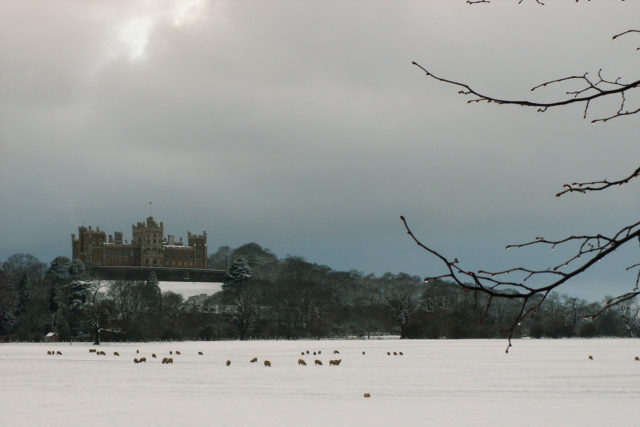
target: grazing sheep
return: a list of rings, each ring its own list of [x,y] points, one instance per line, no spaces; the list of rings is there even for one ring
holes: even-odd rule
[[[318,355],[322,353],[321,352],[319,349],[318,354]]]
[[[399,355],[398,354],[398,353],[394,351],[393,354],[395,356]]]
[[[264,361],[264,366],[267,367],[271,367],[271,362],[267,360]]]
[[[640,357],[636,356],[634,360],[636,361],[640,361]]]
[[[335,354],[339,354],[341,353],[337,350],[334,350],[333,353]]]
[[[399,352],[399,355],[402,356],[403,356],[403,352]]]
[[[310,354],[309,350],[306,350],[306,354]]]
[[[314,363],[316,364],[314,365],[318,365],[322,366],[322,362],[320,360],[316,359]]]
[[[589,360],[593,360],[593,356],[591,355],[589,355],[588,358]]]
[[[364,398],[369,398],[371,397],[370,393],[364,393]]]
[[[165,357],[164,357],[161,362],[162,364],[166,364],[167,363],[167,359],[169,358]]]
[[[145,362],[145,364],[147,360],[146,357],[141,357],[139,360],[140,363]]]
[[[50,355],[51,355],[51,351],[47,351],[47,354]]]
[[[229,360],[226,361],[226,366],[229,366],[231,363],[231,361]]]
[[[167,358],[167,362],[165,363],[169,364],[173,364],[173,358]]]
[[[198,354],[199,355],[203,355],[203,352],[199,351]]]
[[[174,352],[178,355],[181,355],[181,352],[179,351]]]
[[[95,348],[91,348],[90,350],[89,348],[89,353],[96,353],[97,350]]]
[[[62,352],[60,351],[56,351],[57,356],[58,355],[62,355]]]
[[[316,355],[316,352],[314,350],[313,355]]]
[[[365,351],[362,351],[362,355],[365,355]]]
[[[173,358],[170,358],[166,357],[162,359],[162,364],[173,364]]]
[[[330,366],[333,365],[333,366],[337,366],[341,363],[341,359],[337,359],[339,360],[330,360]]]
[[[99,355],[106,356],[106,352],[104,351],[100,351],[95,354]]]
[[[168,353],[172,355],[173,354],[172,351],[168,351],[170,352]]]
[[[301,355],[303,355],[304,357],[305,353],[304,350],[303,352],[302,350]]]
[[[135,364],[138,364],[139,362],[140,361],[136,358],[133,359],[133,360]]]
[[[387,355],[389,356],[392,354],[389,352],[387,352]]]
[[[114,356],[120,356],[118,352],[114,352]]]
[[[152,353],[152,358],[157,358],[157,355],[154,353]]]
[[[251,359],[250,362],[250,363],[254,363],[257,362],[258,358],[257,360],[257,357],[255,357]]]
[[[301,365],[306,366],[306,362],[303,359],[299,359],[298,362],[299,367]]]

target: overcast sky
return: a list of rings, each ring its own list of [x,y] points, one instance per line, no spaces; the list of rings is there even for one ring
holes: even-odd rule
[[[282,257],[291,254],[338,269],[380,273],[402,271],[422,276],[443,273],[442,266],[411,243],[398,217],[403,214],[421,239],[472,268],[505,268],[524,263],[543,264],[552,258],[544,251],[504,251],[504,245],[537,237],[560,238],[570,233],[609,233],[638,220],[640,201],[637,183],[607,193],[553,197],[565,182],[621,177],[638,167],[638,115],[594,125],[582,119],[582,105],[543,113],[518,107],[470,104],[452,88],[429,79],[410,63],[414,60],[440,75],[470,83],[473,87],[500,97],[554,99],[567,87],[549,88],[533,95],[528,90],[542,81],[603,69],[604,77],[637,80],[639,35],[612,40],[611,35],[638,26],[639,2],[593,1],[589,3],[549,0],[545,8],[526,0],[467,6],[463,0],[400,2],[350,1],[13,1],[0,2],[0,262],[15,252],[29,252],[48,262],[58,255],[71,256],[71,236],[81,224],[99,226],[108,232],[122,230],[130,240],[131,224],[149,216],[149,201],[153,201],[153,216],[165,224],[165,233],[186,237],[187,231],[208,233],[209,254],[222,245],[236,246],[253,240]],[[594,300],[633,287],[634,273],[623,270],[638,257],[630,251],[562,290]],[[593,117],[615,111],[617,105],[604,102],[592,106]]]

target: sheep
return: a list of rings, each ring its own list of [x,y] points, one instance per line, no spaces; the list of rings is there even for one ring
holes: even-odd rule
[[[170,358],[166,357],[162,359],[162,364],[173,364],[173,358]]]
[[[365,351],[362,351],[362,355],[365,355]]]
[[[50,355],[51,355],[51,351],[47,351],[47,354]]]
[[[174,352],[178,355],[181,355],[181,352],[179,351]]]
[[[147,360],[146,357],[141,357],[139,360],[140,363],[144,362],[145,364]]]
[[[322,366],[322,362],[319,360],[317,359],[314,361],[315,365],[319,365]]]
[[[250,362],[250,363],[254,363],[257,362],[258,358],[257,360],[257,357],[255,357],[251,359]]]
[[[339,360],[330,360],[330,367],[331,365],[335,366],[338,366],[340,364],[341,360],[342,359],[337,359]]]
[[[364,393],[364,398],[369,398],[371,397],[370,393]]]
[[[152,358],[157,358],[157,355],[154,353],[152,353]]]
[[[316,355],[316,352],[314,350],[313,355]]]
[[[640,357],[636,356],[634,360],[636,361],[640,361]]]
[[[306,350],[306,354],[310,354],[309,350]]]
[[[402,356],[403,356],[403,352],[399,352],[399,355]]]
[[[387,352],[387,355],[389,356],[392,354],[389,352]]]
[[[136,358],[134,358],[133,361],[136,365],[137,364],[139,363],[139,360]]]
[[[198,355],[203,355],[203,352],[202,351],[198,351]]]
[[[267,360],[264,361],[264,366],[267,367],[271,367],[271,362]]]
[[[322,354],[321,353],[320,349],[318,352],[318,355]]]
[[[333,354],[339,354],[341,353],[337,350],[335,350],[334,349]]]
[[[298,361],[298,365],[301,366],[301,365],[306,366],[306,362],[302,359],[299,359]]]
[[[139,349],[136,349],[136,353],[139,354]]]
[[[91,348],[90,350],[89,348],[89,353],[96,353],[97,350],[95,348]]]
[[[167,358],[167,362],[165,363],[169,364],[173,364],[173,358]]]
[[[62,355],[62,352],[60,351],[56,351],[57,356],[58,355]]]
[[[118,352],[114,352],[114,356],[120,356]]]
[[[172,355],[173,354],[172,351],[169,351],[169,354]]]
[[[303,352],[302,350],[301,355],[303,355],[304,357],[305,353],[304,350]]]
[[[589,355],[588,358],[589,360],[593,360],[593,356],[591,355]]]
[[[394,351],[393,354],[395,356],[399,355],[398,354],[398,353]]]
[[[95,353],[99,356],[102,355],[102,356],[106,356],[106,352],[102,351],[99,351]]]
[[[161,362],[162,364],[166,364],[167,363],[167,359],[169,358],[165,357],[164,357]]]
[[[226,362],[226,366],[230,366],[231,362],[232,361],[228,360]]]

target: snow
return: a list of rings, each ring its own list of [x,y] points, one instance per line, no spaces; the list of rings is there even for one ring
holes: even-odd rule
[[[633,358],[640,353],[640,339],[515,340],[509,355],[504,354],[505,340],[362,340],[123,343],[107,343],[99,346],[108,356],[98,356],[87,349],[96,347],[86,343],[0,344],[0,414],[4,425],[91,426],[134,425],[315,426],[470,425],[567,426],[632,425],[637,423],[637,403],[640,399],[640,363]],[[159,360],[173,351],[174,365],[162,365]],[[133,364],[133,357],[147,356],[147,364]],[[342,358],[341,366],[328,366],[328,360]],[[322,351],[322,355],[299,355],[305,350]],[[402,351],[405,356],[387,356],[386,351]],[[48,356],[46,350],[60,350],[62,356]],[[297,366],[298,358],[306,359],[308,366]],[[324,366],[313,366],[315,358],[323,360]],[[272,368],[263,367],[265,358],[271,361]],[[253,356],[258,356],[258,363],[248,363]]]
[[[212,295],[222,290],[222,283],[210,282],[176,282],[162,281],[158,283],[162,292],[170,291],[181,294],[185,299],[185,300],[192,296],[201,294]]]

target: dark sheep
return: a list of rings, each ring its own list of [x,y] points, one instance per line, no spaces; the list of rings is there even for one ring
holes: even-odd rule
[[[255,357],[251,359],[250,362],[250,363],[254,363],[257,362],[258,358],[257,360],[257,357]]]
[[[226,366],[230,366],[231,362],[232,361],[228,360],[226,362]]]
[[[322,362],[321,361],[316,359],[315,362],[314,360],[315,365],[319,365],[322,366]]]
[[[264,361],[264,366],[267,367],[271,367],[271,362],[267,360]]]
[[[301,365],[306,366],[306,362],[302,359],[299,359],[298,361],[298,365],[301,366]]]

